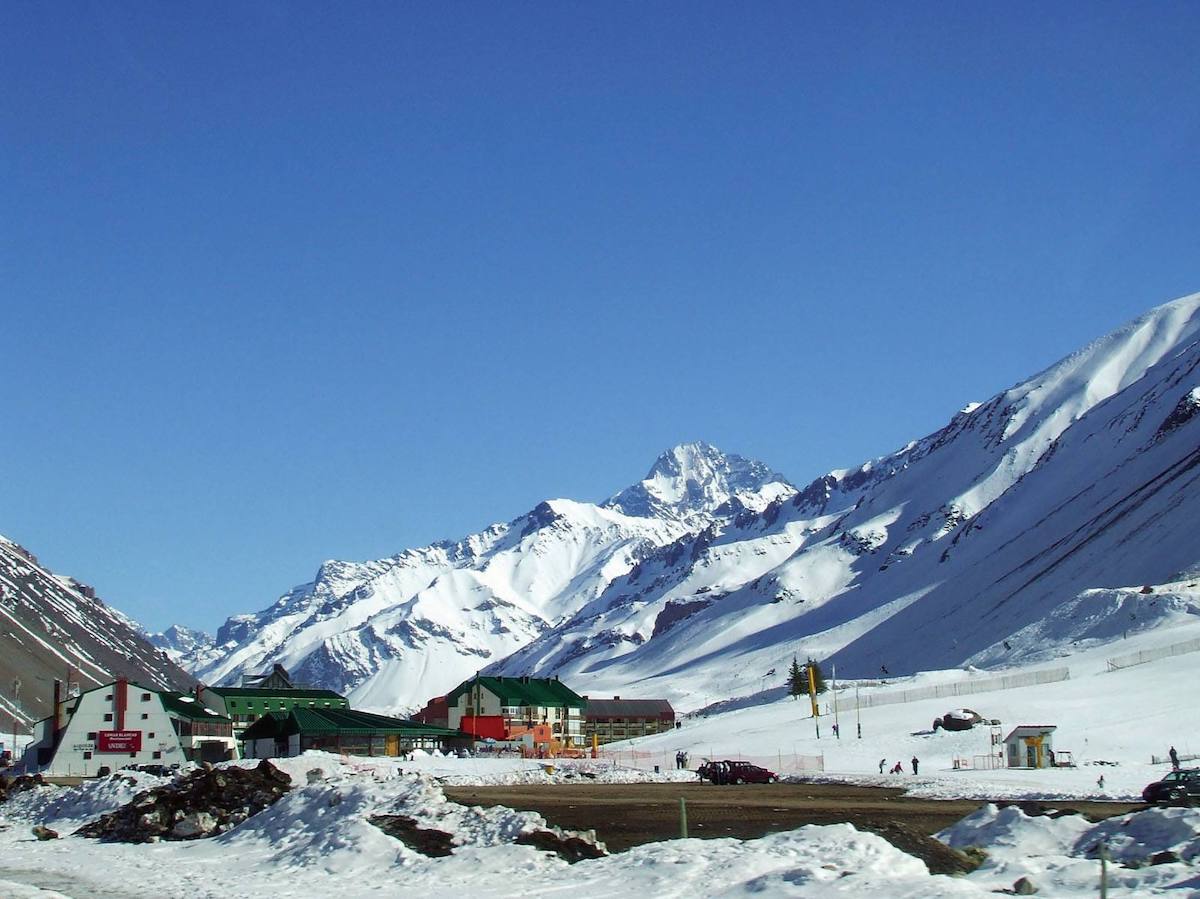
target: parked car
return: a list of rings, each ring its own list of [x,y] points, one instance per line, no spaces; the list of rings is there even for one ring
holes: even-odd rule
[[[705,762],[696,770],[701,779],[717,783],[745,784],[750,783],[778,783],[778,775],[769,770],[745,761],[726,760]]]
[[[1171,772],[1159,781],[1149,784],[1143,791],[1142,795],[1144,800],[1149,803],[1178,801],[1188,799],[1200,798],[1200,768],[1191,768]]]

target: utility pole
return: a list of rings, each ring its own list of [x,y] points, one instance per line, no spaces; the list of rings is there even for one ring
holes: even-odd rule
[[[807,666],[807,670],[809,685],[809,690],[812,712],[817,739],[820,739],[819,720],[819,709],[816,698],[816,689],[815,678],[814,663],[811,659]]]
[[[862,737],[862,731],[860,711],[859,692],[859,685],[856,681],[855,688],[855,697],[856,703],[855,708],[856,714],[857,736],[860,740]]]
[[[838,711],[838,701],[836,675],[836,665],[831,665],[831,678],[833,694],[833,704],[835,720],[834,727],[835,737],[840,740],[840,721]]]

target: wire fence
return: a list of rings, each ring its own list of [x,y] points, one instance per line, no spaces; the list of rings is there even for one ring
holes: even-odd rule
[[[746,754],[740,751],[717,753],[710,749],[706,755],[698,756],[693,752],[688,755],[686,767],[693,770],[706,760],[727,759],[745,761],[768,769],[778,774],[798,774],[824,771],[824,756],[799,754],[793,751],[778,750],[773,754]],[[671,751],[653,752],[630,750],[607,750],[600,748],[598,758],[610,761],[617,765],[649,771],[655,770],[666,771],[677,767],[676,753]]]
[[[868,708],[886,705],[911,702],[934,698],[947,698],[1065,681],[1070,678],[1069,667],[1051,669],[1013,674],[990,678],[959,681],[953,683],[932,685],[882,693],[861,695],[858,700],[858,708]],[[852,705],[852,700],[842,699],[847,708]]]
[[[1109,672],[1131,667],[1160,659],[1190,653],[1200,650],[1200,638],[1193,639],[1176,643],[1161,647],[1149,649],[1107,659],[1107,667]]]

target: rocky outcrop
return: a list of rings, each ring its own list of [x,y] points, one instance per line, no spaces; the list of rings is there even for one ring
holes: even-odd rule
[[[207,837],[226,831],[279,800],[291,787],[291,778],[264,759],[255,769],[232,767],[216,769],[202,768],[172,783],[138,794],[130,803],[80,828],[74,833],[107,841],[142,843],[163,840],[189,840]]]

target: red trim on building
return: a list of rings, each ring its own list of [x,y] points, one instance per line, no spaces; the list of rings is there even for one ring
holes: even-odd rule
[[[128,701],[128,681],[122,678],[117,680],[114,687],[114,720],[115,726],[114,731],[121,732],[125,730],[125,717]]]

